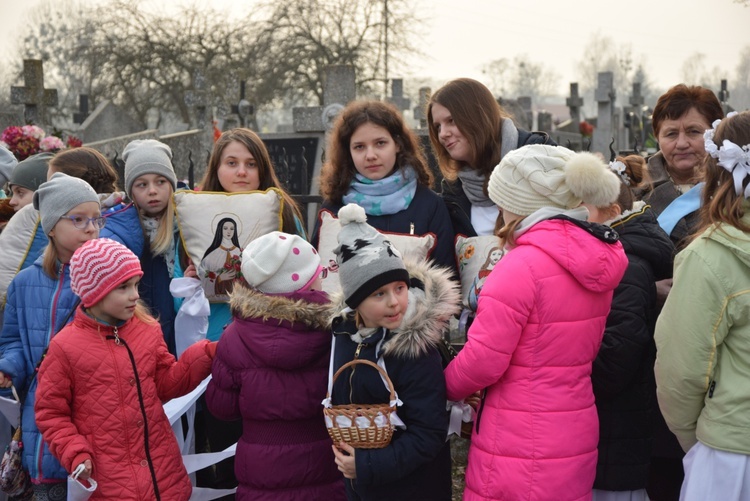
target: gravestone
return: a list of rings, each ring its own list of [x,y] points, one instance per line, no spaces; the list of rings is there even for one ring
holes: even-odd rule
[[[73,122],[80,125],[84,122],[89,115],[89,96],[85,94],[79,94],[79,111],[73,114]]]
[[[431,87],[421,87],[419,90],[418,105],[413,110],[413,115],[418,124],[419,129],[425,129],[428,127],[427,120],[427,107],[431,94]]]
[[[356,98],[356,74],[353,66],[343,65],[326,67],[325,78],[323,85],[323,106],[303,107],[293,107],[293,125],[295,132],[324,132],[329,131],[335,118],[348,103]]]
[[[246,99],[246,83],[243,79],[240,83],[240,98],[237,104],[232,105],[231,109],[233,114],[238,118],[240,127],[247,127],[255,131],[258,131],[258,126],[255,111],[255,106]],[[232,127],[225,126],[225,131]]]
[[[522,128],[529,130],[533,130],[533,117],[532,104],[531,97],[527,96],[522,96],[517,99],[518,103],[523,111],[523,114],[518,116],[514,117],[516,123],[520,123]]]
[[[733,107],[728,103],[730,97],[730,93],[728,89],[727,80],[722,78],[720,90],[717,96],[722,106],[725,115],[730,112],[735,111]]]
[[[28,59],[23,62],[24,87],[11,86],[11,104],[24,104],[24,118],[26,122],[38,125],[44,128],[49,125],[48,108],[58,104],[58,95],[55,89],[44,89],[43,65],[42,60]]]
[[[0,133],[8,127],[11,126],[18,126],[24,124],[24,120],[23,113],[19,111],[7,110],[3,111],[0,111]]]
[[[537,130],[549,133],[553,130],[552,118],[552,114],[543,110],[538,112],[537,117]]]
[[[391,79],[391,95],[388,99],[388,101],[395,105],[399,110],[403,111],[409,109],[411,105],[411,100],[404,96],[403,91],[403,79]]]
[[[629,99],[630,106],[623,108],[623,126],[626,132],[626,136],[624,141],[620,146],[629,150],[637,141],[643,146],[642,129],[643,131],[641,115],[645,100],[641,93],[641,82],[634,82],[632,85],[632,93]]]
[[[575,125],[577,132],[581,119],[581,109],[584,103],[583,98],[579,94],[579,87],[577,82],[570,83],[570,96],[565,100],[570,112],[571,123]]]
[[[613,72],[598,72],[598,83],[595,93],[595,99],[598,107],[597,124],[593,136],[591,148],[591,152],[601,152],[605,159],[610,158],[609,147],[615,132],[614,113],[615,92],[613,82]],[[617,149],[617,145],[613,146]]]
[[[144,127],[119,107],[110,101],[106,100],[100,103],[96,108],[83,122],[74,134],[85,143],[98,142],[110,139],[137,133],[144,130]]]

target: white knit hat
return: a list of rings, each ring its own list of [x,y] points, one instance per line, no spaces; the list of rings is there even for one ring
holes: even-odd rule
[[[274,231],[252,241],[242,252],[241,265],[242,273],[244,278],[250,286],[262,292],[275,294],[290,293],[306,288],[317,277],[321,270],[320,257],[316,249],[300,236]]]
[[[620,190],[620,181],[614,173],[609,170],[605,162],[595,155],[587,152],[576,153],[564,147],[544,145],[529,145],[509,152],[493,170],[488,185],[489,198],[502,209],[521,216],[527,216],[544,207],[553,207],[566,210],[574,208],[583,203],[588,203],[598,207],[605,207],[617,200]]]

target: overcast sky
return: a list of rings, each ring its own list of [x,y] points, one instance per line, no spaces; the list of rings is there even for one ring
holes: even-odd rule
[[[692,2],[684,0],[637,0],[621,1],[599,0],[420,0],[416,3],[425,11],[425,36],[421,45],[427,57],[413,63],[408,74],[391,76],[430,78],[443,81],[462,76],[469,76],[482,80],[481,66],[494,59],[509,58],[524,53],[533,61],[543,63],[552,68],[561,76],[558,92],[567,93],[568,83],[577,79],[577,64],[592,33],[598,32],[613,38],[617,44],[630,44],[637,59],[645,55],[645,66],[650,79],[659,87],[666,88],[680,81],[680,69],[685,59],[697,52],[706,54],[710,68],[717,67],[725,74],[717,75],[717,88],[721,77],[734,77],[741,49],[750,44],[750,9],[731,0],[712,0],[704,2]],[[0,64],[6,64],[10,55],[15,53],[13,42],[20,37],[25,16],[43,0],[0,0]],[[229,14],[242,14],[253,5],[253,0],[211,0],[210,4],[227,10]],[[188,0],[172,0],[168,2],[148,0],[153,5],[188,3]]]

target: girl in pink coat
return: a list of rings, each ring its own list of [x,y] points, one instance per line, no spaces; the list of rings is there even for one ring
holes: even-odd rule
[[[619,191],[619,180],[595,155],[574,152],[562,147],[531,145],[510,152],[493,171],[488,186],[489,197],[501,208],[504,225],[498,234],[507,254],[494,268],[485,283],[479,298],[477,316],[471,327],[465,347],[445,370],[448,399],[458,401],[481,391],[470,447],[464,500],[590,500],[597,460],[598,422],[590,377],[592,365],[599,349],[614,290],[625,271],[628,262],[615,231],[586,221],[589,212],[579,204],[613,200]]]

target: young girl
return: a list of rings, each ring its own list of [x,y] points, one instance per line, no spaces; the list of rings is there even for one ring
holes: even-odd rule
[[[381,231],[421,235],[429,232],[436,235],[436,244],[431,256],[436,264],[453,269],[456,265],[454,255],[454,235],[448,212],[441,198],[432,190],[433,176],[428,167],[416,136],[404,122],[400,112],[392,105],[378,101],[357,101],[349,104],[338,118],[330,136],[327,152],[327,161],[321,173],[320,190],[324,200],[321,210],[328,210],[336,214],[343,205],[352,202],[365,208],[369,224]],[[312,242],[318,247],[319,219],[313,233]]]
[[[599,348],[613,293],[628,263],[614,230],[585,221],[589,211],[579,205],[584,201],[600,207],[618,196],[620,182],[595,155],[584,153],[576,154],[562,147],[531,145],[509,152],[491,175],[488,191],[492,200],[500,206],[505,225],[498,234],[507,253],[488,276],[479,299],[477,315],[469,330],[467,343],[445,370],[448,399],[458,401],[482,391],[470,445],[464,499],[590,500],[596,468],[598,427],[590,376],[592,363]]]
[[[33,199],[33,194],[39,186],[47,180],[48,163],[53,154],[47,153],[40,153],[29,157],[18,163],[12,172],[8,185],[10,192],[10,204],[16,212],[20,210],[27,205],[31,204]]]
[[[441,356],[438,347],[449,318],[459,310],[459,293],[447,270],[420,263],[407,268],[389,241],[366,222],[364,209],[350,203],[339,211],[341,227],[336,251],[342,291],[332,302],[335,317],[332,327],[336,345],[332,358],[333,372],[352,359],[382,361],[403,405],[398,408],[398,416],[406,425],[405,429],[397,428],[389,445],[379,449],[355,449],[343,442],[333,445],[336,463],[346,479],[347,497],[351,500],[362,499],[417,500],[450,500],[452,492],[450,446],[447,440],[448,418]],[[345,370],[335,381],[332,392],[333,405],[354,403],[368,404],[389,402],[389,392],[378,373],[370,368],[355,367]]]
[[[104,221],[100,213],[99,198],[92,188],[82,180],[58,173],[39,187],[34,195],[33,204],[40,214],[42,227],[49,241],[44,253],[29,267],[18,273],[9,285],[2,332],[0,336],[0,386],[9,387],[12,382],[21,394],[26,393],[22,414],[23,442],[24,446],[23,465],[28,469],[35,491],[36,500],[65,499],[67,472],[52,455],[37,428],[34,413],[38,380],[32,377],[49,342],[68,320],[78,300],[70,287],[69,262],[74,252],[87,241],[97,238]]]
[[[99,484],[91,499],[145,500],[152,499],[188,500],[192,490],[176,439],[161,403],[190,392],[209,374],[216,344],[205,340],[193,344],[181,356],[179,362],[169,353],[157,322],[139,301],[138,283],[142,274],[138,257],[120,243],[103,238],[86,242],[72,255],[70,269],[72,290],[81,298],[81,307],[76,311],[74,320],[53,339],[39,371],[39,397],[35,403],[36,420],[45,441],[67,471],[72,472],[83,464],[82,479],[94,478]]]
[[[470,236],[493,234],[498,216],[498,208],[487,195],[487,184],[492,170],[508,152],[528,144],[555,144],[546,133],[530,132],[517,128],[488,89],[478,81],[466,78],[461,78],[449,82],[432,94],[427,109],[430,140],[444,178],[442,194],[451,216],[455,233]]]
[[[676,256],[674,284],[656,324],[657,358],[655,368],[658,401],[667,424],[687,453],[684,459],[685,475],[680,498],[687,501],[708,499],[737,500],[750,498],[750,439],[747,417],[750,412],[750,389],[746,383],[750,366],[748,310],[750,305],[750,191],[747,175],[750,171],[750,111],[715,121],[705,135],[705,148],[708,153],[702,202],[701,227],[690,244]]]
[[[201,191],[231,193],[276,188],[281,190],[283,199],[283,232],[305,237],[301,215],[295,201],[282,187],[276,175],[267,150],[261,139],[252,131],[243,127],[223,132],[215,144],[210,157],[207,171],[201,185]],[[241,421],[225,422],[216,419],[209,413],[205,413],[205,432],[211,452],[221,451],[235,443],[242,433]],[[231,311],[228,303],[211,303],[207,339],[218,340],[224,329],[231,321]],[[234,476],[233,457],[218,464],[214,470],[217,478],[213,480],[205,480],[199,475],[199,485],[208,483],[210,487],[221,489],[235,487],[237,483]],[[198,431],[197,443],[203,442],[201,425],[195,424]]]
[[[236,284],[230,302],[235,319],[221,337],[206,395],[207,406],[215,416],[228,420],[243,418],[243,434],[238,443],[234,469],[239,482],[237,497],[243,499],[282,501],[300,499],[344,500],[344,489],[341,474],[337,471],[323,419],[320,398],[325,392],[330,352],[330,333],[327,329],[329,302],[326,294],[320,290],[320,278],[325,269],[320,264],[320,257],[312,246],[299,236],[274,231],[251,242],[242,254],[242,272],[251,288]]]
[[[592,381],[599,421],[599,438],[597,468],[593,494],[594,501],[615,501],[619,499],[634,501],[648,501],[646,492],[657,408],[653,372],[655,349],[653,338],[657,312],[657,302],[655,281],[671,277],[674,246],[668,235],[660,227],[653,211],[643,201],[636,201],[634,191],[649,183],[646,162],[639,154],[618,159],[610,166],[622,180],[617,200],[600,207],[589,205],[589,221],[605,224],[617,231],[628,259],[628,266],[622,279],[614,292],[611,310],[607,318],[602,345],[593,364]]]
[[[104,215],[111,219],[117,219],[123,222],[132,221],[124,212],[134,212],[137,216],[136,221],[130,223],[129,230],[144,240],[140,254],[125,241],[124,243],[139,256],[143,273],[139,291],[141,298],[157,317],[170,353],[176,354],[174,322],[176,315],[173,299],[169,290],[169,286],[175,272],[176,240],[178,238],[172,196],[176,187],[177,179],[171,162],[172,156],[171,149],[165,144],[155,140],[136,140],[129,143],[123,150],[125,189],[127,195],[133,203],[133,207],[121,208],[122,215],[115,212]]]

